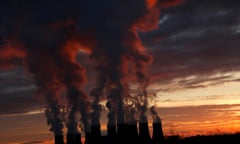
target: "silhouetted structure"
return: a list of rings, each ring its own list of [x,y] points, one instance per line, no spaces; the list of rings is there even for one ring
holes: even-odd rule
[[[148,126],[148,122],[143,122],[145,123],[140,123],[139,126],[139,140],[141,143],[142,144],[150,144],[151,143],[151,139]]]
[[[75,143],[78,144],[82,144],[81,138],[81,134],[79,133],[75,135]]]
[[[117,135],[118,139],[117,143],[120,144],[126,143],[127,135],[127,125],[125,124],[118,124],[117,127]]]
[[[64,144],[64,139],[63,135],[55,135],[55,144]]]
[[[84,144],[165,144],[166,140],[163,134],[161,122],[157,122],[153,123],[153,135],[151,140],[148,124],[148,122],[139,123],[139,127],[137,122],[133,122],[129,124],[125,124],[109,125],[107,127],[107,136],[102,136],[101,133],[101,126],[99,125],[91,126],[91,132],[87,133],[85,133],[85,142]],[[68,133],[66,139],[67,139],[67,143],[65,144],[82,144],[81,137],[81,133],[77,133],[73,134]],[[64,139],[62,135],[55,135],[55,144],[64,144]],[[168,142],[170,141],[169,139]]]
[[[107,144],[116,144],[117,140],[117,132],[116,125],[108,125],[107,128]]]
[[[138,144],[139,143],[138,140],[139,139],[138,134],[138,130],[137,123],[131,123],[133,124],[129,124],[127,128],[127,144]]]
[[[153,123],[153,130],[152,143],[155,144],[163,144],[161,143],[165,142],[164,134],[163,133],[162,126],[161,122],[157,122]]]
[[[85,133],[85,144],[95,144],[93,142],[92,133]],[[97,143],[96,142],[96,144],[97,144]]]
[[[75,134],[67,134],[67,144],[82,144],[81,138],[81,134],[79,133]]]
[[[74,142],[74,135],[72,134],[67,134],[67,144],[73,144]]]
[[[92,126],[91,128],[92,140],[92,144],[103,144],[101,133],[101,129],[100,125],[95,125],[97,126]]]

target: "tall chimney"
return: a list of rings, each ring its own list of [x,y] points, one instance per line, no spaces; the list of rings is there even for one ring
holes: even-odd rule
[[[75,140],[74,134],[72,134],[68,133],[67,136],[67,144],[74,144],[74,138]]]
[[[92,134],[93,133],[85,133],[85,144],[99,144],[97,143],[93,143],[93,142],[92,139],[93,141]]]
[[[136,144],[141,143],[137,140],[139,139],[138,135],[138,131],[137,122],[129,124],[127,126],[127,141],[128,139],[127,144]]]
[[[116,139],[117,141],[117,132],[116,125],[108,125],[107,128],[107,144],[116,144],[117,143]]]
[[[156,111],[154,106],[153,105],[150,109],[151,114],[152,114],[153,119],[152,128],[153,126],[153,131],[152,142],[153,144],[157,144],[164,143],[165,139],[163,133],[161,119],[158,115],[157,111]]]
[[[75,144],[82,144],[81,137],[81,133],[77,133],[75,136]]]
[[[127,135],[127,124],[123,123],[122,124],[120,123],[118,124],[117,125],[117,131],[118,143],[121,144],[126,143]]]
[[[91,126],[92,141],[92,144],[103,144],[101,133],[101,129],[100,125],[94,125],[96,126]]]
[[[141,143],[142,144],[150,144],[151,143],[151,139],[148,126],[148,122],[142,122],[144,123],[140,123],[139,126],[139,140]]]
[[[67,144],[82,144],[81,137],[81,133],[77,133],[73,134],[68,133],[67,136]]]
[[[162,127],[161,121],[157,122],[154,122],[153,125],[153,135],[152,140],[153,144],[160,144],[164,142],[165,140],[163,132]]]
[[[64,139],[63,135],[57,135],[53,136],[55,137],[55,144],[64,144]]]

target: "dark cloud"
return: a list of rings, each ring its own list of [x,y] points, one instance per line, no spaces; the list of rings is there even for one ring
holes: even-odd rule
[[[27,75],[25,70],[22,68],[14,68],[16,69],[6,70],[1,70],[0,73],[0,114],[19,113],[23,113],[27,112],[41,108],[41,104],[37,101],[37,98],[33,96],[34,90],[36,89],[34,85],[33,86],[33,81],[31,77]]]
[[[239,16],[240,10],[239,1],[233,0],[227,1],[223,0],[219,1],[194,0],[190,0],[177,7],[163,11],[159,23],[159,29],[157,30],[142,34],[141,35],[145,45],[147,46],[154,56],[154,62],[152,68],[153,77],[164,82],[165,80],[169,81],[175,78],[182,78],[194,75],[196,76],[197,81],[208,81],[209,76],[221,73],[232,72],[236,72],[240,70],[240,61],[239,57],[240,49],[239,50],[240,42],[239,43],[240,36],[239,29],[240,21]],[[219,84],[220,80],[215,80],[210,78],[210,81],[215,81]],[[224,76],[220,79],[223,80]],[[191,86],[190,82],[188,86]]]
[[[177,82],[184,88],[204,88],[210,86],[212,86],[225,83],[230,82],[236,81],[239,79],[237,78],[233,78],[235,77],[230,74],[228,75],[223,75],[225,74],[218,76],[213,76],[213,77],[206,75],[201,75],[195,76],[191,78],[187,77],[188,78],[183,78]],[[206,83],[207,81],[207,85]]]

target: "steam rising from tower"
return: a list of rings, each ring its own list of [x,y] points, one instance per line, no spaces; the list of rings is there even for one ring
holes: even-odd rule
[[[165,8],[175,4],[181,0],[90,0],[62,0],[60,3],[53,0],[46,1],[18,0],[14,3],[8,2],[4,0],[6,12],[12,17],[4,19],[6,24],[4,26],[6,40],[17,42],[20,48],[24,50],[24,55],[22,55],[26,61],[25,65],[30,73],[33,74],[37,88],[36,94],[45,97],[47,106],[45,113],[47,117],[47,121],[55,135],[57,143],[63,144],[63,129],[65,125],[68,129],[67,136],[68,143],[81,143],[80,138],[81,134],[80,125],[84,124],[81,130],[85,132],[86,140],[93,139],[101,142],[100,119],[102,107],[99,101],[106,100],[106,106],[108,109],[108,134],[110,141],[116,139],[123,143],[124,138],[131,135],[128,130],[133,132],[134,137],[138,137],[137,130],[137,121],[139,121],[140,134],[145,135],[147,140],[150,139],[148,128],[148,121],[146,113],[148,109],[148,97],[147,90],[150,80],[146,70],[148,65],[152,62],[153,58],[146,51],[138,35],[139,30],[143,32],[157,28],[158,20],[161,8]],[[83,90],[83,86],[86,81],[85,70],[76,59],[77,52],[84,49],[88,51],[93,62],[97,72],[96,81],[96,86],[91,90],[90,94],[92,102]],[[133,96],[129,90],[129,84],[133,84],[137,86],[137,94]],[[151,111],[157,121],[161,121],[153,109]],[[63,95],[68,99],[67,105],[61,95]],[[62,115],[66,115],[67,112],[67,120],[65,121]],[[0,34],[0,43],[3,39]]]

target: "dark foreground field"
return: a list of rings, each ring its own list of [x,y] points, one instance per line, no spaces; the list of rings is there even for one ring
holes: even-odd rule
[[[236,133],[238,134],[227,134],[211,135],[205,136],[201,135],[195,136],[190,137],[182,138],[178,136],[171,136],[167,137],[165,143],[163,144],[240,144],[240,133]]]
[[[238,134],[227,134],[209,135],[200,135],[188,137],[183,138],[179,136],[168,136],[164,141],[158,142],[160,141],[156,142],[151,141],[149,144],[240,144],[240,133],[236,133]],[[145,144],[145,142],[141,141],[137,141],[139,142],[135,142],[132,144]],[[106,137],[103,137],[104,141],[103,144],[108,144]],[[130,142],[125,140],[126,144],[132,143]],[[118,144],[118,142],[116,143]]]

